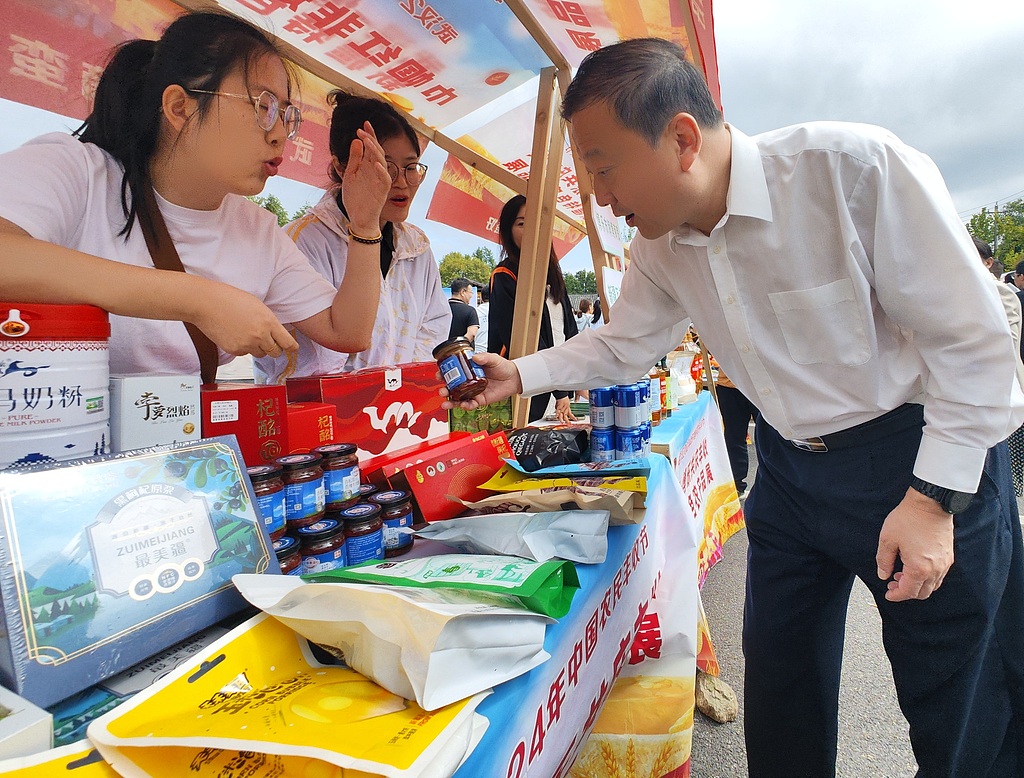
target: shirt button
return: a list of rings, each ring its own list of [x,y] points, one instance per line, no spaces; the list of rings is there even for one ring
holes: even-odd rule
[[[734,296],[730,295],[729,295],[726,300],[727,304],[731,305],[734,304],[735,300]]]
[[[719,246],[715,246],[713,250],[713,253],[718,254],[721,252],[721,247]]]
[[[745,344],[741,346],[741,351],[744,353],[750,353],[750,346]]]
[[[771,394],[771,389],[769,388],[765,388],[760,391],[763,396],[767,396]]]

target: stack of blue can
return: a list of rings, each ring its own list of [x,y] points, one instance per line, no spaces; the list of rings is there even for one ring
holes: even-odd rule
[[[651,387],[649,379],[645,378],[636,383],[590,389],[591,462],[604,462],[631,459],[647,456],[650,450],[651,422],[650,399]]]

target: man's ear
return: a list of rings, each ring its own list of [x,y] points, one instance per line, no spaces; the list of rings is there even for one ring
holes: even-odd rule
[[[181,131],[198,110],[198,103],[181,85],[173,84],[165,88],[162,96],[161,109],[164,117],[176,133]]]
[[[670,120],[666,131],[668,138],[679,161],[680,170],[685,172],[690,169],[698,157],[702,146],[702,134],[696,119],[689,113],[682,112],[677,114]]]

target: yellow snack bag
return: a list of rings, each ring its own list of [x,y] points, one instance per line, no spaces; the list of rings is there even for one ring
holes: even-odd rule
[[[471,749],[479,732],[474,710],[484,694],[429,712],[383,689],[347,667],[321,664],[314,658],[306,640],[275,619],[262,614],[242,624],[203,653],[90,725],[89,738],[124,778],[173,775],[214,776],[341,778],[384,776],[391,778],[435,778],[451,775]]]
[[[70,778],[118,778],[119,774],[108,764],[89,741],[83,740],[57,749],[53,749],[37,754],[0,761],[0,774],[6,778],[52,778],[57,775],[66,775]]]
[[[581,475],[564,475],[541,477],[530,476],[505,463],[489,480],[481,484],[480,489],[498,492],[508,492],[557,487],[570,487],[579,486],[593,488],[619,489],[641,494],[647,494],[647,480],[646,476]]]

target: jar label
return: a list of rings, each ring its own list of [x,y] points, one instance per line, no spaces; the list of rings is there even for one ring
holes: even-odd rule
[[[443,379],[448,389],[451,390],[465,383],[470,379],[465,373],[458,357],[454,356],[448,356],[440,362],[440,367]]]
[[[384,549],[395,549],[404,548],[413,543],[413,537],[411,533],[401,531],[411,527],[413,522],[413,517],[411,511],[403,516],[392,518],[387,518],[383,520]]]
[[[275,493],[257,496],[256,501],[268,533],[274,533],[283,530],[286,524],[286,517],[285,513],[286,499],[285,493],[283,489]]]
[[[324,479],[326,494],[326,500],[328,504],[336,504],[353,499],[358,494],[361,473],[358,464],[350,467],[324,471]]]
[[[346,553],[346,543],[337,548],[319,554],[303,555],[301,568],[303,574],[319,573],[341,568],[347,566]]]
[[[303,519],[324,511],[326,500],[326,495],[323,478],[304,482],[287,484],[285,488],[286,502],[286,519]]]
[[[347,554],[349,565],[354,565],[371,560],[384,560],[384,538],[382,529],[378,529],[372,532],[362,535],[346,537]]]

